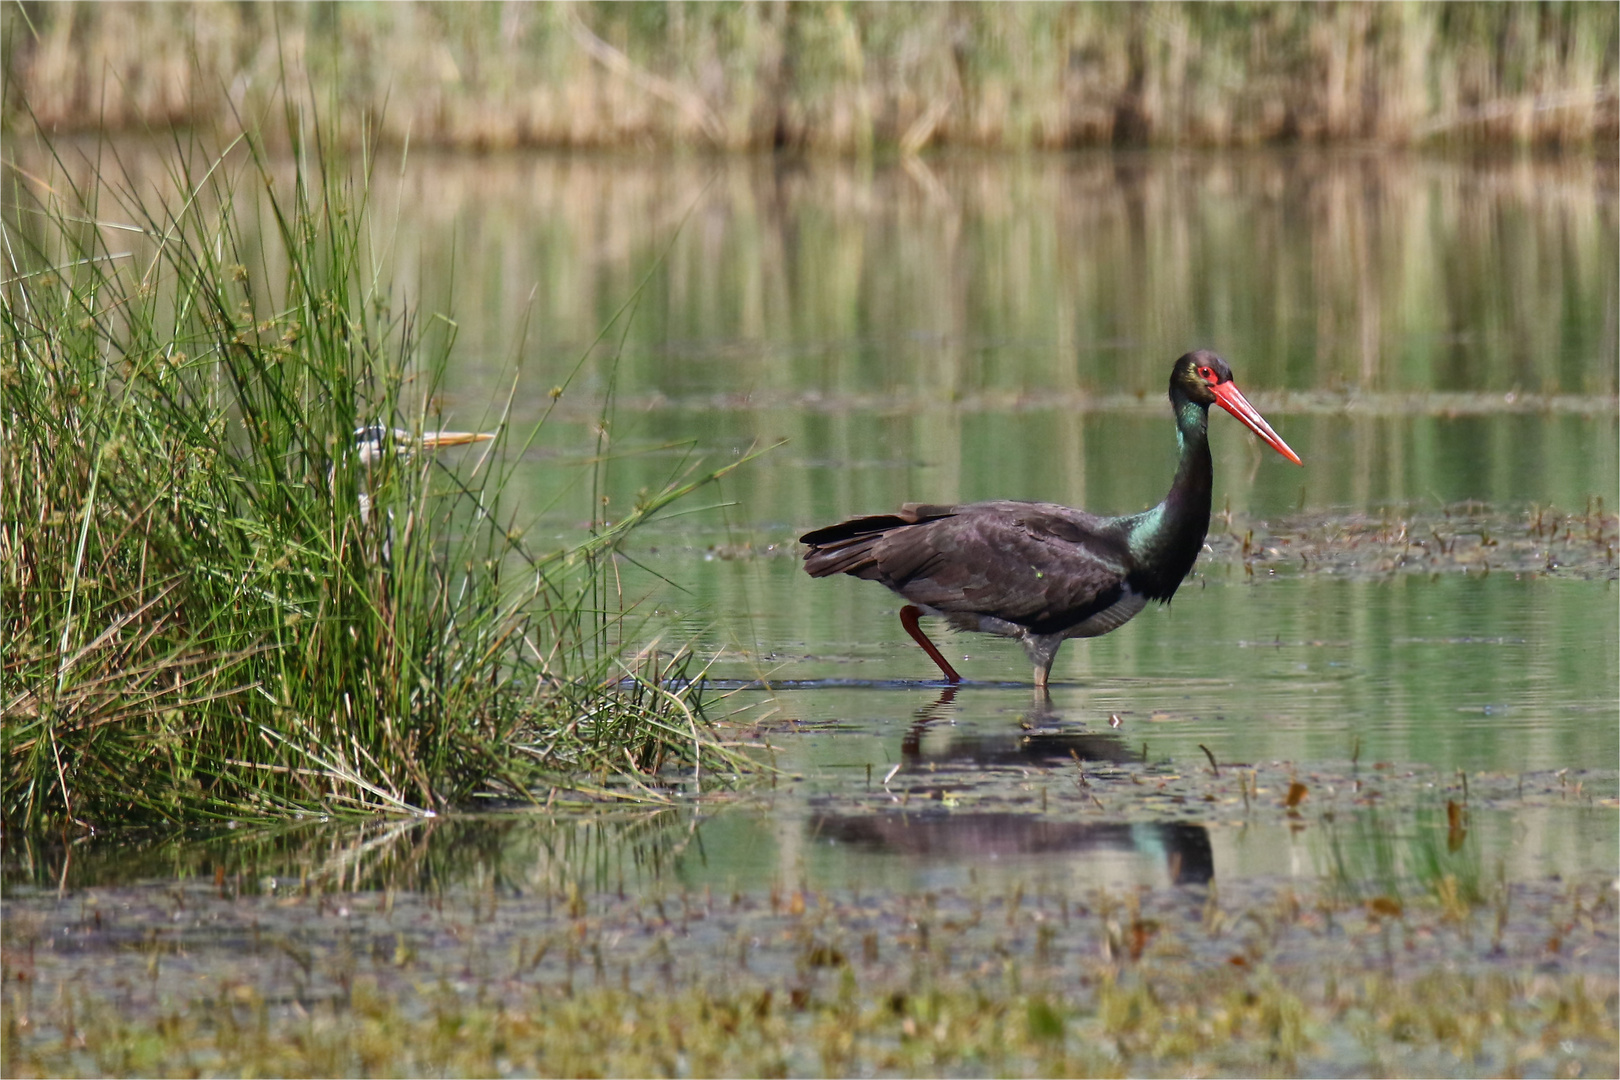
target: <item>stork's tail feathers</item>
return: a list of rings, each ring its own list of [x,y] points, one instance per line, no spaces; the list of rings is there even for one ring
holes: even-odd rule
[[[863,516],[805,533],[799,540],[810,548],[805,555],[805,569],[814,578],[848,573],[865,579],[876,576],[875,547],[889,532],[952,514],[955,507],[907,503],[897,514]]]

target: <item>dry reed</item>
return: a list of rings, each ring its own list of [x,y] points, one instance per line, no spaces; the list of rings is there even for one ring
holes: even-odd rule
[[[232,126],[232,112],[259,113],[285,93],[344,116],[356,140],[363,124],[379,124],[382,139],[457,146],[792,148],[846,154],[937,145],[1013,149],[1119,145],[1238,146],[1278,142],[1473,143],[1613,146],[1620,124],[1620,9],[1608,4],[917,4],[311,4],[69,4],[5,6],[6,130],[136,130],[180,125]]]

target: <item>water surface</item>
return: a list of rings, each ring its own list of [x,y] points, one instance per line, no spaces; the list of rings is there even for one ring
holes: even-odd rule
[[[1529,778],[1530,797],[1479,805],[1468,841],[1477,863],[1523,879],[1616,868],[1617,626],[1612,515],[1617,498],[1616,313],[1620,267],[1613,163],[1585,158],[1465,160],[1347,152],[973,157],[854,164],[765,158],[415,157],[376,170],[375,255],[405,298],[455,320],[422,320],[453,351],[441,398],[454,425],[483,426],[507,404],[515,434],[554,410],[519,462],[510,507],[535,546],[564,542],[700,460],[713,467],[757,447],[780,444],[635,538],[623,568],[629,649],[692,643],[724,697],[714,700],[782,771],[770,795],[715,801],[721,778],[631,827],[533,814],[481,829],[500,874],[554,873],[557,837],[589,832],[593,860],[701,885],[922,888],[997,870],[1059,883],[1195,884],[1222,877],[1321,876],[1337,841],[1369,847],[1380,834],[1431,839],[1463,777]],[[1151,609],[1113,636],[1063,647],[1050,704],[1033,700],[1021,649],[981,635],[945,639],[971,685],[943,704],[932,667],[898,629],[895,598],[870,582],[811,580],[800,571],[794,539],[808,528],[905,502],[1027,497],[1128,514],[1158,501],[1175,466],[1164,384],[1171,359],[1200,345],[1225,354],[1249,395],[1307,462],[1296,469],[1219,414],[1212,419],[1217,542],[1290,523],[1305,533],[1369,516],[1444,531],[1455,509],[1473,507],[1503,536],[1549,507],[1598,529],[1574,569],[1466,563],[1348,573],[1208,554],[1169,609]],[[255,882],[291,875],[312,850],[302,841],[167,857],[182,874],[221,859]],[[119,864],[83,853],[76,865],[46,845],[10,861],[10,881],[90,883]],[[1207,806],[1234,806],[1243,767],[1273,784],[1322,776],[1301,816],[1279,813],[1274,788],[1245,819]],[[1390,777],[1391,816],[1358,833],[1341,825],[1367,808],[1328,794],[1377,768]],[[1201,775],[1212,755],[1226,786],[1161,806],[1138,790]],[[159,152],[132,145],[125,154],[136,189],[163,188]],[[1077,785],[1080,761],[1102,771],[1094,801]],[[597,490],[584,463],[603,450],[613,457]],[[591,344],[644,279],[629,318]]]

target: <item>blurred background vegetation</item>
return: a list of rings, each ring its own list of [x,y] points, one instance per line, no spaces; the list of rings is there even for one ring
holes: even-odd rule
[[[1021,149],[1116,145],[1237,146],[1283,142],[1451,142],[1612,146],[1620,130],[1620,6],[1610,3],[1516,3],[794,4],[778,3],[14,3],[3,6],[6,132],[137,131],[179,125],[232,130],[289,94],[342,119],[350,135],[460,147],[650,147],[787,148],[845,154],[946,146]]]

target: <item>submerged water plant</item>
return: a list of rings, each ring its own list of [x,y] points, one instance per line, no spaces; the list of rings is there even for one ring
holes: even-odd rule
[[[622,661],[624,599],[613,590],[615,552],[643,520],[725,471],[684,466],[615,523],[596,522],[581,542],[549,552],[529,548],[503,495],[512,474],[502,416],[491,407],[460,424],[501,432],[489,445],[443,456],[410,452],[422,432],[443,426],[443,381],[455,339],[453,319],[419,311],[394,289],[375,249],[370,157],[351,172],[323,134],[287,117],[297,150],[289,164],[271,161],[251,134],[212,154],[175,140],[169,195],[136,191],[106,159],[81,162],[49,148],[58,173],[47,179],[13,171],[6,207],[0,479],[0,560],[3,588],[3,813],[14,827],[355,811],[434,812],[486,793],[519,799],[564,788],[656,798],[648,774],[742,762],[713,736],[690,680],[665,684],[692,661],[686,649],[641,666]],[[360,454],[355,434],[373,423],[404,433]]]

